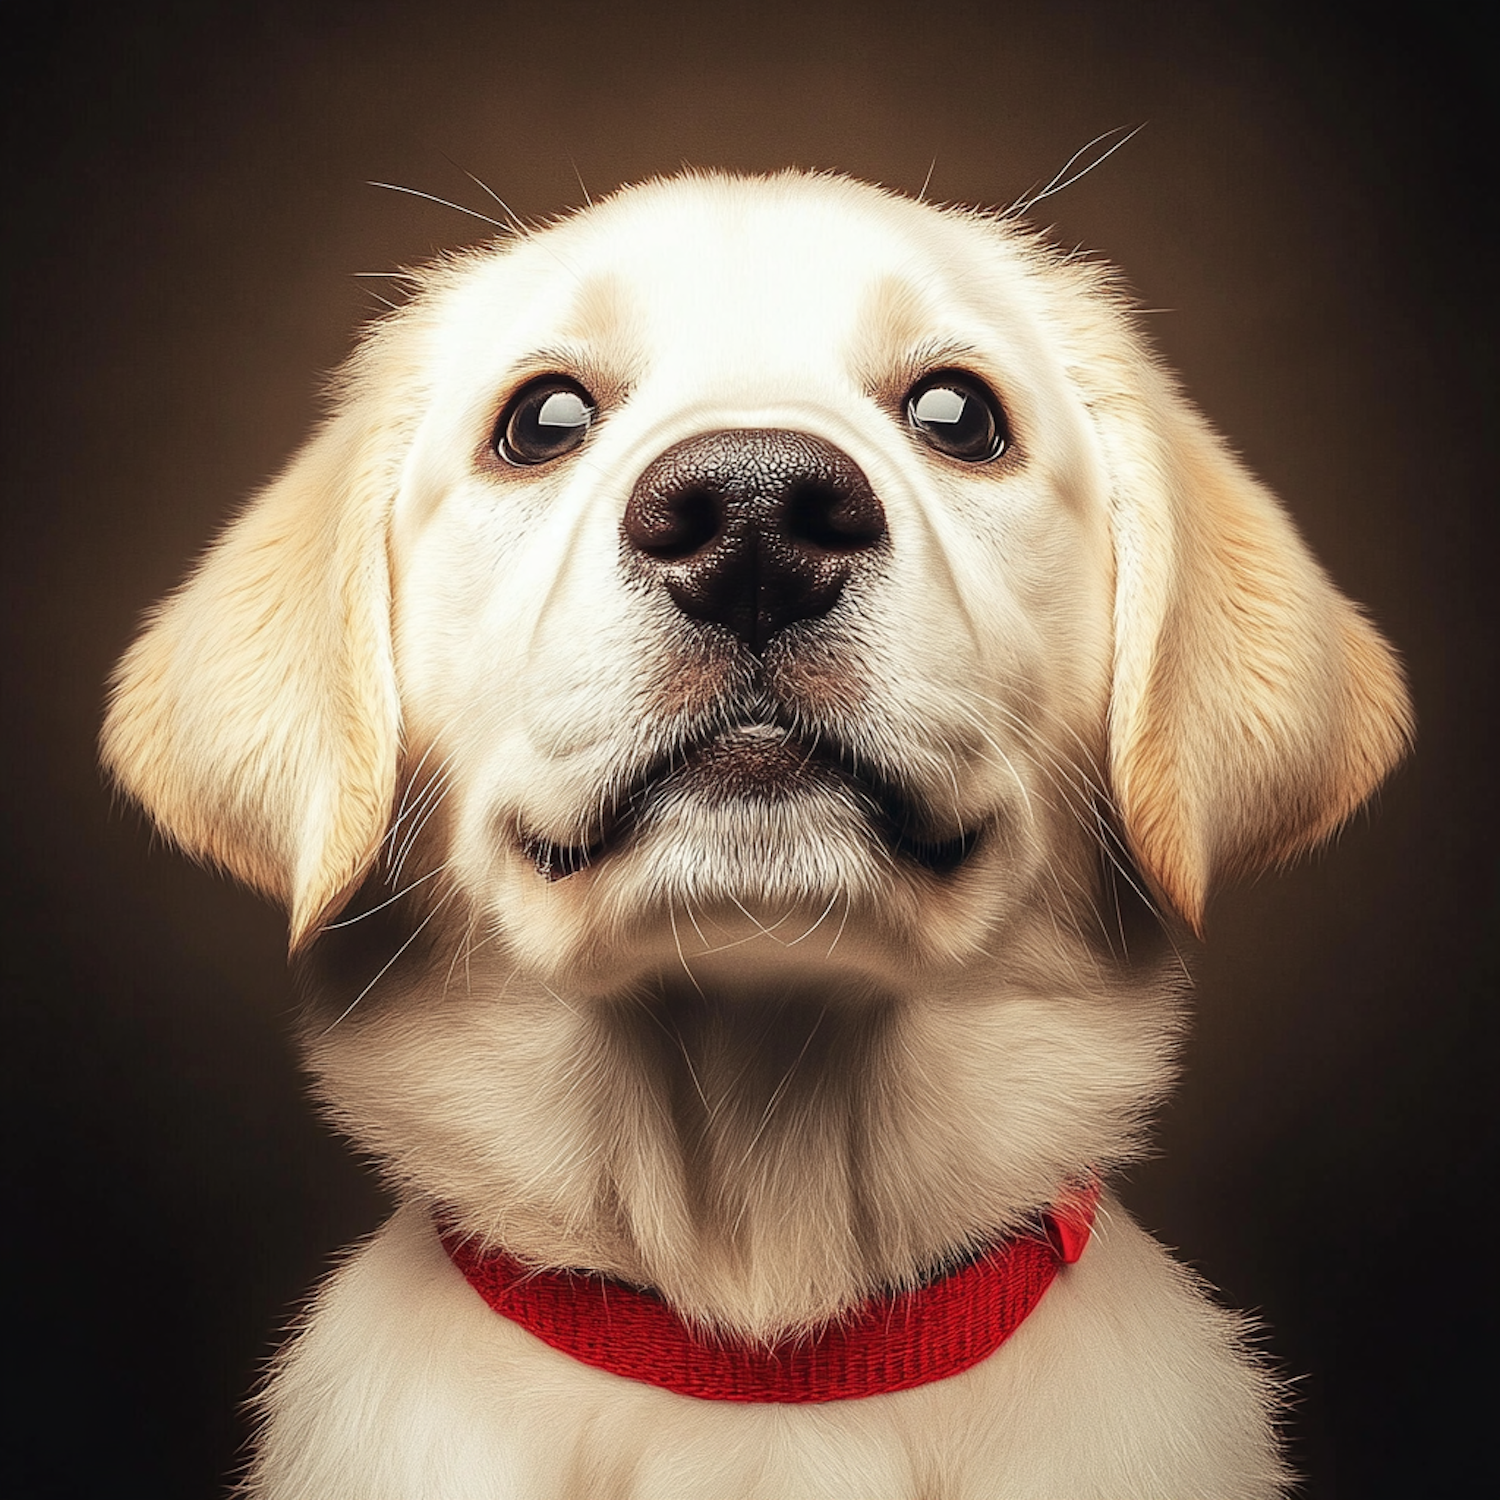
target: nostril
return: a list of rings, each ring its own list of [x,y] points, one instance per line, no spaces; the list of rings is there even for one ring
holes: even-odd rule
[[[868,487],[835,487],[814,483],[795,487],[787,496],[782,524],[788,537],[831,552],[855,551],[876,545],[885,535],[885,514]]]
[[[690,556],[712,542],[722,531],[724,523],[724,502],[722,496],[705,487],[689,487],[674,493],[652,496],[628,510],[624,526],[625,536],[641,552],[663,561],[679,560]]]
[[[628,564],[640,576],[652,577],[685,616],[729,629],[757,654],[787,625],[828,615],[838,603],[846,584],[889,544],[883,509],[867,478],[849,456],[827,441],[809,434],[779,429],[725,429],[688,438],[659,454],[640,475],[627,502],[621,526]]]

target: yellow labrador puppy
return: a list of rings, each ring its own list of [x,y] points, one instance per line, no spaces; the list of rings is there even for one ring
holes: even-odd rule
[[[1324,576],[1288,520],[1157,364],[1104,268],[1054,251],[1006,218],[931,207],[841,178],[689,176],[630,189],[549,229],[437,263],[410,304],[374,328],[337,382],[331,416],[158,611],[119,668],[102,745],[109,769],[175,842],[286,904],[307,991],[304,1045],[322,1099],[356,1142],[383,1162],[403,1206],[329,1281],[269,1381],[249,1494],[281,1500],[649,1500],[1270,1497],[1282,1491],[1273,1384],[1203,1288],[1133,1224],[1107,1191],[1170,1079],[1183,987],[1155,912],[1197,929],[1214,880],[1280,863],[1336,830],[1403,754],[1411,722],[1400,670],[1382,638]]]

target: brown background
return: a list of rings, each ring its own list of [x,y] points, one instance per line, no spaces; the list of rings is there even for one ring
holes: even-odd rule
[[[1419,755],[1326,857],[1217,901],[1185,1082],[1125,1195],[1147,1224],[1268,1326],[1267,1347],[1298,1380],[1293,1446],[1314,1498],[1456,1493],[1491,1416],[1483,1343],[1493,1332],[1485,1149],[1492,1116],[1496,917],[1493,211],[1491,49],[1440,6],[1416,14],[1114,3],[657,6],[365,4],[6,9],[5,299],[6,676],[7,932],[5,1203],[15,1212],[5,1347],[12,1381],[0,1490],[19,1496],[215,1494],[244,1434],[235,1407],[299,1298],[338,1246],[379,1221],[381,1194],[304,1104],[284,1025],[290,1001],[278,915],[161,849],[103,793],[91,759],[103,679],[142,609],[172,584],[230,506],[280,463],[312,419],[318,375],[342,358],[380,283],[356,279],[482,234],[483,224],[365,183],[398,182],[488,210],[473,171],[526,216],[558,212],[620,181],[687,164],[836,167],[913,191],[973,202],[1012,202],[1102,130],[1145,123],[1135,142],[1042,210],[1061,240],[1102,250],[1126,268],[1187,387],[1290,505],[1335,577],[1373,612],[1409,656],[1423,728]]]

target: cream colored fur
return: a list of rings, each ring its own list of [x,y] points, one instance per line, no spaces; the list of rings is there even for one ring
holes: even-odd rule
[[[429,1208],[538,1265],[586,1266],[655,1287],[690,1318],[761,1339],[822,1324],[876,1288],[908,1284],[952,1252],[1022,1224],[1074,1178],[1128,1161],[1170,1076],[1182,987],[1168,949],[1115,914],[1136,879],[1198,929],[1212,882],[1288,859],[1334,830],[1402,755],[1411,724],[1400,672],[1383,640],[1327,581],[1280,508],[1209,430],[1150,354],[1106,273],[995,217],[933,208],[838,178],[769,178],[687,177],[634,188],[542,232],[438,264],[410,305],[374,330],[340,381],[328,422],[160,610],[120,667],[103,739],[106,764],[174,840],[285,903],[310,988],[303,1038],[322,1098],[348,1133],[383,1162],[405,1205],[327,1284],[260,1401],[265,1423],[248,1493],[283,1500],[882,1497],[1265,1497],[1281,1493],[1272,1386],[1229,1318],[1107,1198],[1097,1237],[1012,1340],[974,1371],[915,1391],[821,1407],[699,1403],[578,1366],[485,1309],[440,1252]],[[687,619],[622,564],[621,519],[637,476],[676,441],[739,426],[805,431],[850,455],[881,500],[890,544],[824,618],[790,629],[755,662],[720,630]],[[590,844],[611,801],[681,745],[770,703],[810,741],[832,738],[947,827],[981,831],[970,858],[941,877],[879,846],[856,804],[826,789],[783,801],[664,794],[632,838],[565,880],[544,881],[527,843]],[[903,394],[923,373],[957,366],[980,374],[1004,401],[1015,442],[996,464],[962,465],[920,447],[904,423]],[[569,373],[595,397],[601,417],[579,451],[535,469],[509,468],[490,449],[497,415],[527,378]]]

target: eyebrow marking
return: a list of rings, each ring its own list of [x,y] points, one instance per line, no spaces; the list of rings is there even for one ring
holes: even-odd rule
[[[884,384],[893,365],[904,360],[909,350],[930,339],[934,321],[926,298],[911,283],[892,275],[886,275],[874,282],[865,293],[857,310],[852,361],[867,387]]]
[[[631,295],[623,277],[611,270],[591,275],[582,281],[575,296],[570,314],[558,331],[562,340],[574,340],[594,347],[639,343],[643,315],[642,309]]]
[[[935,331],[938,320],[931,303],[919,287],[899,277],[887,275],[873,283],[860,303],[850,353],[851,364],[857,380],[870,395],[888,402],[898,402],[916,378],[946,366],[976,367],[984,362],[973,344]]]

